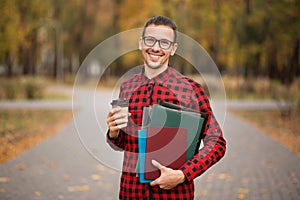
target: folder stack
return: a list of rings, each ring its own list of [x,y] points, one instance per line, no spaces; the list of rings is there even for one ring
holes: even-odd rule
[[[138,131],[138,143],[139,147],[138,168],[139,179],[141,183],[149,183],[160,176],[160,171],[152,165],[152,160],[155,160],[165,166],[174,169],[178,169],[188,160],[192,159],[194,155],[198,152],[201,140],[201,134],[204,130],[208,114],[187,108],[178,106],[164,101],[160,101],[159,104],[154,104],[149,113],[149,118],[144,115],[148,119],[145,123],[142,129]]]

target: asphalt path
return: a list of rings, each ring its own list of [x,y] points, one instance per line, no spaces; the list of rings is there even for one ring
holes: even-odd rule
[[[44,108],[51,109],[74,108],[74,119],[62,129],[50,137],[10,161],[0,165],[0,199],[24,200],[39,199],[74,199],[79,200],[92,199],[118,199],[118,192],[122,157],[122,153],[114,151],[106,144],[105,139],[106,126],[105,120],[109,107],[110,100],[116,96],[116,92],[107,90],[96,91],[87,89],[80,89],[75,92],[73,104],[69,101],[47,102],[43,101],[27,102],[0,102],[0,109],[25,108],[37,109]],[[264,133],[247,123],[233,116],[227,112],[223,126],[224,134],[228,144],[228,149],[224,158],[201,176],[196,179],[196,199],[213,200],[217,199],[226,200],[238,199],[261,200],[300,200],[300,158]],[[276,102],[252,102],[228,102],[228,108],[245,109],[247,108],[251,110],[259,108],[264,109],[277,109]],[[222,102],[216,102],[213,107],[218,116],[224,116],[217,112],[223,109],[218,109]]]

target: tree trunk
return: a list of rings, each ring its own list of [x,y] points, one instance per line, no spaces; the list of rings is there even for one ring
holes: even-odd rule
[[[294,80],[295,77],[300,76],[299,55],[300,41],[298,37],[294,43],[293,56],[292,54],[291,62],[290,67],[291,65],[291,71],[289,79],[290,83]]]
[[[28,75],[30,70],[29,69],[30,62],[29,59],[29,50],[22,45],[19,48],[18,52],[19,54],[19,58],[18,62],[20,66],[22,69],[22,75]]]
[[[56,78],[57,76],[58,60],[58,50],[57,41],[58,37],[57,39],[57,35],[55,32],[54,36],[55,37],[54,42],[54,56],[53,71],[53,75],[52,73],[53,78]],[[56,33],[56,30],[54,30],[55,31]]]
[[[215,4],[216,8],[215,9],[216,20],[215,25],[215,39],[213,51],[214,60],[216,64],[220,71],[222,71],[219,59],[220,40],[221,30],[221,2],[219,0],[215,0]]]
[[[30,55],[31,63],[30,67],[31,71],[30,69],[30,74],[34,76],[35,74],[36,76],[37,70],[37,62],[38,54],[37,56],[38,50],[37,52],[38,47],[37,34],[37,32],[34,32],[32,37],[31,44],[32,48],[31,49]]]
[[[276,56],[277,52],[276,53],[276,48],[273,47],[268,54],[268,66],[267,64],[268,68],[267,73],[269,78],[273,79],[278,78],[278,65],[276,60]]]
[[[245,0],[245,10],[247,15],[250,15],[251,13],[251,11],[250,0]]]
[[[7,70],[6,71],[6,77],[9,78],[13,76],[13,71],[12,69],[13,65],[11,57],[9,52],[6,52],[5,55],[5,62]]]

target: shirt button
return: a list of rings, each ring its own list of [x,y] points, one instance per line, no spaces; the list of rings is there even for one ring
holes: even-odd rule
[[[149,83],[148,87],[147,88],[149,91],[153,89],[154,83]]]

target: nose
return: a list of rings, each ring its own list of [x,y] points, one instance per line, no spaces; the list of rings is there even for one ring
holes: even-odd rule
[[[156,51],[159,51],[160,50],[159,41],[156,41],[153,46],[152,49]]]

